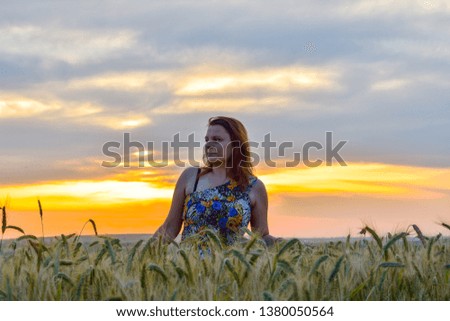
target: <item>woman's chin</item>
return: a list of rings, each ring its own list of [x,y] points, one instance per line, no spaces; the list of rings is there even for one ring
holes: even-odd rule
[[[210,156],[208,157],[207,158],[207,159],[210,164],[219,165],[225,162],[224,161],[222,158]]]

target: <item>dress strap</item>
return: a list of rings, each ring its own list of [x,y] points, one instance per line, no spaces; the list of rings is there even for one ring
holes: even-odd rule
[[[250,178],[250,180],[249,184],[246,189],[246,192],[249,192],[250,190],[255,184],[258,179],[256,176],[254,176]]]
[[[199,175],[201,170],[202,169],[198,168],[197,175],[196,174],[196,179],[193,191],[195,192],[196,190],[199,178]]]

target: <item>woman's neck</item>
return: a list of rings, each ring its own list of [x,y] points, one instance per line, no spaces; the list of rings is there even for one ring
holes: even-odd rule
[[[225,167],[212,167],[212,175],[215,177],[220,180],[221,179],[226,180],[227,178],[227,168]]]

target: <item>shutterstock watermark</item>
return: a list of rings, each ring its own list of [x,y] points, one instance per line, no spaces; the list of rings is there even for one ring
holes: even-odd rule
[[[155,150],[155,142],[151,141],[144,143],[131,140],[130,133],[124,133],[122,142],[112,141],[106,142],[102,147],[102,153],[111,159],[102,161],[101,167],[122,167],[126,168],[137,167],[167,167],[171,162],[180,167],[193,166],[198,167],[201,163],[195,159],[195,151],[201,149],[203,153],[219,162],[224,160],[223,156],[229,153],[240,153],[244,155],[242,148],[247,150],[248,161],[255,166],[262,162],[269,167],[295,167],[302,164],[308,167],[318,167],[325,162],[325,166],[333,166],[333,158],[341,166],[348,166],[339,153],[348,140],[342,140],[333,145],[333,132],[326,131],[325,136],[325,144],[315,141],[307,142],[300,147],[301,152],[295,150],[293,141],[285,141],[279,142],[271,140],[271,134],[267,133],[262,142],[249,141],[242,143],[238,141],[232,141],[225,145],[217,141],[207,141],[202,148],[200,141],[195,141],[193,133],[189,134],[186,141],[180,140],[180,133],[174,134],[172,141],[162,141],[160,151]],[[322,156],[311,160],[312,151],[323,151]],[[180,154],[183,149],[187,152],[187,161],[180,160]],[[263,157],[251,150],[251,148],[262,148]],[[275,152],[275,157],[284,159],[284,164],[274,161],[272,152]],[[293,148],[292,159],[286,159],[287,152]],[[133,154],[138,156],[137,166],[131,159]],[[232,163],[226,166],[233,167]],[[229,158],[233,160],[234,156]]]

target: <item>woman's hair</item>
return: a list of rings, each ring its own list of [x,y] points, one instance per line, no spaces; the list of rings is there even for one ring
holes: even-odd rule
[[[236,181],[242,192],[248,185],[250,176],[253,176],[253,165],[250,160],[250,148],[247,131],[243,124],[238,120],[234,118],[222,116],[217,116],[215,117],[211,117],[208,121],[208,126],[217,125],[221,125],[229,134],[232,146],[232,158],[227,163],[227,175]],[[206,170],[201,173],[200,176],[212,171],[212,165],[208,160],[204,153],[203,158]]]

